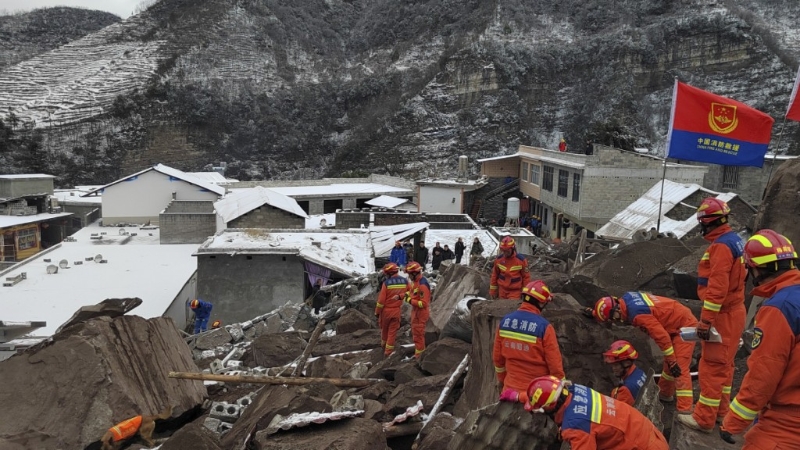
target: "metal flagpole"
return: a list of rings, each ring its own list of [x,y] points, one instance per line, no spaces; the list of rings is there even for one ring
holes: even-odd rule
[[[673,91],[672,104],[668,134],[665,149],[661,191],[659,199],[659,208],[657,220],[657,234],[660,233],[660,227],[662,208],[663,200],[663,196],[667,165],[667,159],[669,155],[670,144],[671,142],[671,137],[674,121],[676,105],[678,84],[678,78],[676,75]]]
[[[667,166],[667,162],[666,149],[665,154],[663,167],[661,191],[659,201],[659,207],[657,223],[657,234],[660,233],[660,226],[662,209],[665,180]]]
[[[771,165],[768,177],[762,196],[762,203],[766,196],[767,190],[776,162],[777,154],[777,150],[780,145],[782,138],[783,133],[786,123],[786,117],[784,117],[782,125],[778,136],[778,140],[777,144],[773,148],[773,152],[772,165]]]

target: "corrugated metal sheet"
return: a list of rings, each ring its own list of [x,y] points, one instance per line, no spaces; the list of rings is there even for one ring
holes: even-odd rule
[[[371,226],[370,233],[375,257],[379,257],[388,256],[398,240],[402,240],[428,228],[430,223],[424,222],[413,223],[391,226]]]
[[[278,415],[274,417],[266,431],[268,435],[274,434],[280,430],[286,430],[303,427],[313,424],[321,424],[330,421],[334,421],[361,416],[365,413],[362,409],[355,411],[346,411],[326,413],[311,412],[307,413],[295,413],[289,416],[285,417]]]
[[[624,240],[631,239],[637,230],[655,228],[658,222],[659,202],[661,195],[661,182],[659,181],[641,197],[615,216],[595,233],[600,237],[610,239],[619,239]],[[694,215],[682,221],[671,219],[665,215],[692,194],[700,190],[727,202],[736,197],[735,193],[719,193],[705,189],[696,184],[683,184],[665,180],[661,210],[662,214],[660,228],[661,233],[673,232],[679,239],[697,227],[697,222]]]
[[[281,194],[270,189],[259,186],[258,187],[243,189],[236,189],[215,203],[215,208],[217,212],[226,224],[235,219],[265,204],[278,208],[304,218],[308,217],[304,210],[300,207],[296,200],[283,194]]]

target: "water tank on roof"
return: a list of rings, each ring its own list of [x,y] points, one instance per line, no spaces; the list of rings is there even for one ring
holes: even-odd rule
[[[464,155],[460,155],[458,162],[458,176],[459,180],[465,181],[467,177],[468,173],[468,157]]]
[[[506,217],[510,219],[518,219],[520,214],[520,200],[513,197],[508,199],[507,206],[507,212]]]

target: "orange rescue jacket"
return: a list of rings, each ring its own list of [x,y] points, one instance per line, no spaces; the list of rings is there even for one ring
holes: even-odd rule
[[[580,385],[574,385],[569,388],[571,393],[566,401],[556,414],[555,421],[560,426],[562,439],[570,444],[572,450],[623,449],[656,450],[667,450],[668,445],[663,436],[648,419],[633,407],[603,395],[587,387]]]
[[[431,299],[430,285],[424,276],[422,276],[415,282],[410,282],[407,296],[412,307],[412,318],[420,311],[424,310],[424,311],[428,312],[430,307]]]
[[[142,423],[142,416],[140,415],[119,423],[109,429],[112,435],[113,442],[116,442],[128,439],[134,436],[138,431]]]
[[[410,286],[407,279],[396,274],[395,276],[387,278],[382,284],[378,300],[376,306],[376,314],[378,314],[385,310],[395,310],[399,311],[402,305],[406,292]]]
[[[672,341],[672,337],[680,333],[680,327],[691,327],[697,325],[697,320],[689,308],[670,298],[639,292],[628,292],[619,298],[622,317],[627,322],[642,329],[655,341],[667,361],[676,361]]]
[[[744,282],[746,275],[743,254],[744,245],[741,239],[731,228],[728,224],[724,224],[703,237],[712,243],[702,257],[698,267],[698,295],[703,304],[701,319],[713,324],[717,314],[721,311],[744,305]]]
[[[775,279],[753,289],[752,294],[767,298],[757,314],[752,344],[752,352],[748,360],[748,369],[736,398],[730,404],[730,413],[725,416],[723,427],[733,434],[741,433],[757,416],[764,409],[772,409],[778,413],[784,412],[795,417],[800,416],[800,352],[798,345],[800,341],[800,270],[790,270]]]
[[[502,319],[496,332],[493,353],[493,359],[498,380],[504,383],[504,386],[521,392],[525,391],[532,380],[537,377],[547,375],[552,375],[560,379],[565,377],[562,358],[554,327],[540,313],[539,309],[527,302],[523,302],[518,310],[507,315]]]
[[[625,403],[632,406],[635,402],[640,390],[644,385],[647,380],[647,376],[645,372],[634,365],[632,365],[627,371],[619,386],[613,389],[610,396],[618,401]]]
[[[511,256],[507,258],[502,254],[495,260],[490,281],[490,294],[497,295],[499,289],[499,298],[506,299],[520,299],[522,288],[530,282],[530,275],[526,259],[520,255],[515,251]]]

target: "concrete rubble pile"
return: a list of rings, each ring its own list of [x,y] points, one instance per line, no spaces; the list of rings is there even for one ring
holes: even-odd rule
[[[492,357],[494,334],[501,317],[517,308],[519,301],[487,301],[490,264],[470,266],[445,264],[430,280],[435,287],[426,333],[427,349],[415,360],[406,309],[394,354],[384,358],[374,312],[380,281],[378,274],[345,280],[327,288],[332,300],[316,315],[304,304],[290,303],[250,320],[182,339],[171,320],[118,316],[132,307],[130,303],[90,308],[52,340],[0,364],[0,400],[7,404],[31,403],[20,410],[0,412],[0,448],[86,448],[116,422],[140,413],[154,413],[170,404],[176,408],[169,426],[156,431],[162,450],[186,448],[213,449],[246,448],[275,449],[455,449],[504,448],[545,449],[556,445],[556,427],[545,416],[525,413],[520,405],[497,403],[498,390]],[[606,393],[613,387],[612,375],[600,355],[614,339],[629,339],[640,353],[639,366],[652,373],[661,373],[660,354],[644,333],[633,327],[604,328],[581,314],[582,308],[605,295],[650,288],[656,294],[674,296],[673,271],[697,250],[685,242],[664,238],[633,243],[597,252],[568,276],[559,264],[548,264],[547,271],[532,270],[532,278],[546,281],[557,298],[543,313],[556,329],[567,377]],[[657,389],[651,377],[637,406],[655,422],[662,419]],[[169,372],[230,376],[223,381],[197,381],[167,378]],[[245,376],[286,379],[262,385]],[[558,259],[543,247],[543,256]],[[467,373],[458,370],[468,361]]]

